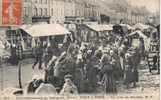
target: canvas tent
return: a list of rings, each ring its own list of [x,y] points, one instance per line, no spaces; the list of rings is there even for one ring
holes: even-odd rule
[[[100,24],[92,23],[94,24],[90,23],[92,24],[85,24],[81,25],[81,29],[80,32],[81,30],[80,34],[81,40],[86,42],[93,41],[98,41],[98,39],[100,39],[104,37],[104,36],[108,36],[109,34],[113,29],[111,26],[104,24]]]
[[[19,37],[21,38],[20,40],[23,50],[27,52],[32,50],[32,48],[34,48],[38,42],[39,41],[41,40],[45,45],[47,43],[49,45],[54,44],[56,42],[60,43],[61,42],[62,44],[65,35],[70,33],[67,29],[59,24],[44,24],[46,23],[42,24],[23,25],[19,27]],[[54,41],[53,43],[53,38],[50,37],[54,37]]]
[[[108,25],[104,25],[94,24],[90,24],[92,25],[87,25],[87,28],[88,26],[91,30],[99,32],[106,31],[112,31],[114,29],[110,26]]]
[[[49,36],[53,36],[60,35],[70,34],[70,33],[67,29],[62,26],[58,24],[35,24],[33,25],[23,25],[19,28],[21,29],[28,33],[30,36],[35,37]]]
[[[144,41],[145,50],[148,50],[150,43],[150,38],[149,38],[142,32],[138,30],[136,31],[135,31],[129,34],[130,37],[136,35],[136,34],[140,36],[138,37],[142,37]],[[138,39],[133,39],[133,43],[136,47],[138,45],[139,41]]]

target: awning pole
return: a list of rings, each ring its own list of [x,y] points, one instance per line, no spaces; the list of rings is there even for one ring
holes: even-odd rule
[[[18,65],[19,69],[18,67],[18,78],[19,84],[19,88],[22,88],[22,84],[21,77],[21,60]]]
[[[0,57],[0,62],[1,74],[1,93],[3,90],[4,84],[3,83],[4,79],[3,70],[2,61],[2,57]]]

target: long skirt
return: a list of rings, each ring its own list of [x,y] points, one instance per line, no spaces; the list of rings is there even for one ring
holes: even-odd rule
[[[134,70],[133,73],[133,82],[138,82],[139,80],[139,75],[138,70]]]
[[[103,87],[104,91],[104,92],[109,93],[113,93],[117,92],[115,80],[113,75],[111,74],[104,74],[103,76],[102,83],[104,84],[102,84],[104,88]]]
[[[113,74],[114,72],[114,77],[117,81],[123,78],[123,73],[124,75],[123,70],[121,67],[121,64],[118,63],[113,66],[114,69]]]
[[[131,67],[125,67],[124,80],[124,84],[127,85],[133,82],[134,80],[134,74]]]
[[[81,69],[77,69],[74,76],[74,84],[77,86],[79,94],[81,91],[82,93],[82,89],[83,79],[83,73]]]

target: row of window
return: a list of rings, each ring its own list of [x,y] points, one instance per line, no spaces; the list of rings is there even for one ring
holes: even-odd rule
[[[48,11],[47,8],[34,8],[34,16],[41,16],[46,15],[47,16],[48,15]]]
[[[43,4],[47,4],[48,2],[48,0],[36,0],[33,2]]]
[[[84,12],[80,11],[81,10],[76,10],[76,13],[75,13],[75,10],[69,9],[69,8],[65,10],[61,9],[56,8],[58,9],[51,8],[50,11],[50,13],[47,8],[37,8],[35,7],[33,11],[33,15],[36,16],[50,16],[48,15],[55,16],[53,15],[63,16],[65,14],[67,16],[75,15],[76,14],[78,17],[78,15],[82,16]],[[85,11],[86,14],[84,15],[89,16],[95,16],[96,15],[97,17],[97,11],[92,11],[94,10],[90,11],[90,9],[89,9]],[[29,9],[31,8],[24,7],[24,11],[22,12],[24,12],[24,16],[28,16],[31,10]]]
[[[46,0],[31,0],[33,1],[29,0],[24,0],[24,2],[31,2],[38,3],[42,4],[53,3],[56,1],[58,1],[56,0],[50,0],[52,1]],[[61,1],[72,2],[75,0],[63,0]],[[61,0],[58,0],[59,1]]]
[[[47,16],[48,15],[48,11],[47,8],[41,8],[37,9],[39,8],[34,8],[34,16],[41,16],[46,15]],[[31,10],[29,9],[31,8],[25,7],[24,6],[24,10],[23,13],[24,11],[24,16],[28,16]]]
[[[24,2],[30,2],[43,4],[45,3],[46,5],[48,2],[48,0],[24,0]],[[53,1],[54,0],[52,0],[52,1]]]
[[[48,16],[49,14],[49,12],[47,8],[34,8],[33,15],[36,16]],[[58,9],[54,11],[53,7],[51,10],[51,16],[53,16],[55,12],[57,15],[64,15],[64,13],[63,9],[59,9],[58,11]],[[27,16],[29,15],[29,8],[25,7],[24,8],[24,15]]]
[[[24,2],[38,3],[41,4],[46,4],[50,3],[51,4],[55,4],[53,3],[59,1],[68,2],[73,2],[78,0],[24,0]],[[96,0],[87,0],[88,3],[91,3],[95,4],[96,2]]]
[[[58,16],[64,16],[64,10],[62,9],[57,9],[51,8],[51,16],[57,15]]]

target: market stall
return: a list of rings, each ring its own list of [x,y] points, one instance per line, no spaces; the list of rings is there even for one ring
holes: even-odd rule
[[[22,57],[19,58],[23,58],[23,56],[24,54],[26,58],[26,55],[32,55],[33,51],[33,49],[37,44],[40,40],[45,46],[45,44],[48,45],[54,45],[56,43],[63,43],[63,38],[64,40],[65,35],[70,34],[70,33],[67,29],[62,26],[58,24],[36,24],[32,25],[23,25],[19,27],[19,28],[14,31],[10,32],[11,33],[15,35],[10,36],[7,37],[10,38],[9,41],[11,43],[12,47],[15,46],[16,46],[17,55]],[[12,37],[14,36],[14,38]]]
[[[109,33],[114,29],[112,27],[108,25],[98,24],[86,24],[88,25],[83,25],[82,27],[81,36],[84,42],[85,41],[91,41],[97,39],[101,39],[99,38],[106,37],[108,34],[109,36]]]
[[[138,30],[136,31],[135,31],[129,34],[129,38],[130,36],[132,40],[132,46],[139,47],[140,45],[140,38],[142,38],[144,42],[145,50],[148,51],[150,43],[150,38],[149,38],[142,32]]]

